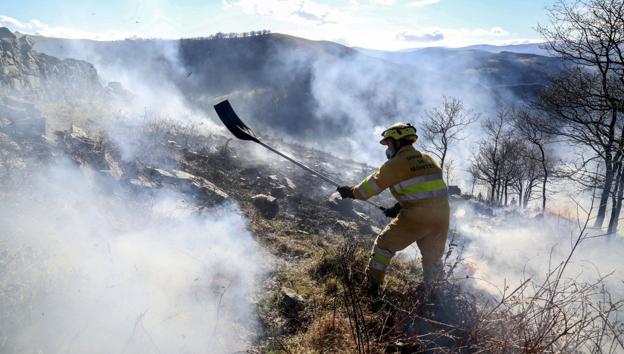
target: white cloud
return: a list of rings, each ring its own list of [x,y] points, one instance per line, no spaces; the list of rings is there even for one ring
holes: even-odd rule
[[[495,26],[488,30],[484,29],[476,29],[472,30],[472,33],[476,35],[491,36],[502,36],[507,35],[510,33],[499,26]]]
[[[251,15],[272,17],[279,20],[290,21],[302,20],[305,22],[310,22],[316,24],[328,24],[341,23],[348,17],[345,13],[325,4],[310,0],[298,0],[294,1],[288,0],[238,0],[236,1],[225,1],[223,6],[232,6],[237,8],[246,14]]]
[[[79,29],[56,26],[50,26],[36,19],[32,19],[27,22],[23,22],[14,18],[2,15],[0,15],[0,26],[5,26],[18,31],[29,34],[36,34],[48,37],[54,37],[78,39],[111,40],[117,40],[137,36],[137,34],[135,33],[111,31],[101,33],[97,32],[86,31]]]
[[[395,49],[403,49],[407,46],[413,47],[434,46],[460,47],[477,44],[500,44],[509,43],[515,40],[527,40],[516,38],[510,38],[510,33],[498,25],[489,29],[483,28],[454,28],[430,27],[413,30],[407,30],[393,33],[391,39],[386,37],[386,42],[382,43],[383,47],[378,48]],[[370,47],[372,45],[358,43],[356,46]],[[528,42],[535,42],[535,40],[528,40]]]
[[[440,2],[440,0],[415,0],[406,4],[407,7],[421,7],[436,4]]]
[[[429,31],[407,32],[408,31],[402,32],[396,35],[396,39],[403,41],[414,42],[435,42],[443,40],[446,37],[442,31],[435,29],[436,30]]]
[[[10,26],[18,28],[21,28],[25,26],[25,25],[18,20],[7,16],[0,15],[0,25],[5,26]]]
[[[451,44],[454,42],[477,41],[485,37],[496,37],[505,36],[510,33],[498,26],[496,26],[489,29],[478,28],[474,29],[460,28],[430,28],[414,31],[404,31],[396,34],[395,39],[405,42],[418,42],[422,43],[439,42],[445,41],[445,45]]]

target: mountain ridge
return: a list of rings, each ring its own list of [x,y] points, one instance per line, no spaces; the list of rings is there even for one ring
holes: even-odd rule
[[[177,40],[142,39],[107,42],[84,40],[70,40],[31,36],[36,49],[61,58],[74,57],[92,62],[102,71],[101,66],[110,66],[113,73],[117,67],[127,68],[152,84],[159,85],[165,80],[172,81],[188,100],[209,112],[218,97],[231,97],[241,108],[272,128],[295,135],[318,136],[320,132],[339,134],[351,128],[347,116],[354,114],[354,109],[332,108],[319,90],[335,90],[337,95],[346,92],[338,87],[352,79],[352,85],[362,86],[356,97],[348,97],[357,105],[365,105],[368,112],[373,112],[370,124],[384,124],[390,117],[404,115],[414,111],[420,111],[433,101],[416,93],[422,91],[460,96],[465,91],[480,91],[496,100],[504,99],[510,101],[519,96],[535,96],[550,75],[559,71],[564,66],[558,58],[504,52],[492,53],[481,50],[455,50],[432,48],[406,53],[386,53],[382,59],[363,54],[356,49],[327,41],[314,41],[284,34],[274,33],[253,36],[232,38],[193,38]],[[388,93],[381,97],[382,86]],[[329,113],[336,118],[325,119]],[[399,104],[397,99],[408,102]],[[408,104],[407,108],[396,108]]]

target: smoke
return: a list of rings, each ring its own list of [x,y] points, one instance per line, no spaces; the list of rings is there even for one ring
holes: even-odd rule
[[[119,81],[136,96],[133,104],[118,105],[139,115],[145,107],[166,113],[181,121],[214,117],[212,106],[218,98],[229,97],[242,118],[262,135],[273,134],[291,142],[303,143],[339,156],[374,165],[380,164],[385,158],[382,147],[378,144],[379,134],[385,127],[398,121],[412,122],[419,128],[426,119],[426,110],[438,106],[445,95],[460,98],[467,109],[487,116],[495,113],[502,100],[512,102],[518,99],[504,84],[524,83],[526,71],[523,60],[506,59],[507,66],[500,65],[502,58],[487,53],[430,48],[415,52],[387,53],[380,58],[371,57],[352,49],[328,43],[311,43],[287,36],[277,35],[225,40],[202,41],[134,40],[111,42],[35,40],[35,48],[52,55],[74,57],[92,62],[106,81]],[[472,149],[465,146],[475,146],[479,135],[477,123],[465,131],[468,138],[449,152],[455,157],[460,185],[468,186],[466,170]],[[424,149],[427,143],[422,137],[418,147]]]
[[[318,103],[316,113],[320,120],[338,121],[345,129],[345,134],[327,143],[337,155],[375,165],[381,164],[385,159],[383,147],[379,143],[381,132],[390,125],[399,122],[410,122],[420,130],[420,139],[416,145],[419,150],[427,150],[428,141],[423,138],[422,128],[427,119],[427,110],[441,105],[444,95],[460,98],[468,110],[476,112],[495,112],[499,97],[484,89],[487,84],[487,79],[478,77],[468,78],[460,74],[468,67],[475,65],[472,58],[458,60],[444,70],[439,67],[440,56],[434,55],[416,59],[408,65],[400,65],[378,60],[359,54],[336,61],[318,60],[313,67],[312,93],[314,98]],[[450,156],[455,159],[460,182],[465,189],[469,184],[469,179],[465,172],[468,168],[472,150],[464,147],[475,145],[480,135],[476,130],[479,124],[472,124],[463,134],[466,139],[451,147]]]
[[[452,213],[453,226],[458,233],[458,253],[463,247],[464,272],[475,280],[476,286],[497,294],[507,286],[511,288],[518,286],[525,280],[531,278],[534,283],[538,284],[544,281],[546,275],[565,261],[582,231],[585,215],[575,215],[573,219],[549,214],[543,217],[533,215],[529,212],[510,209],[496,211],[494,217],[488,217],[474,209],[475,203],[464,202],[457,204]],[[616,297],[624,297],[621,284],[624,279],[624,266],[619,258],[624,245],[621,237],[601,235],[601,231],[588,228],[584,232],[585,236],[575,251],[567,267],[564,279],[590,283],[607,276],[604,282]]]
[[[153,196],[137,197],[114,185],[83,175],[76,167],[60,162],[33,173],[23,187],[3,195],[0,210],[1,237],[0,306],[0,351],[9,353],[38,352],[88,353],[161,353],[210,352],[220,353],[244,350],[258,328],[252,298],[257,281],[265,270],[266,258],[258,248],[237,206],[231,203],[207,209],[198,208],[180,194],[161,192]]]
[[[167,353],[206,352],[224,353],[245,350],[259,332],[253,299],[259,281],[267,270],[267,257],[257,246],[241,212],[233,202],[207,209],[193,204],[191,196],[164,191],[137,196],[115,182],[81,170],[67,162],[60,161],[45,167],[38,165],[26,172],[28,178],[20,188],[3,192],[0,208],[0,249],[3,268],[0,272],[0,318],[0,352],[135,353],[160,352]],[[225,131],[213,123],[203,111],[191,107],[175,82],[187,75],[179,59],[179,41],[126,41],[109,43],[42,39],[36,43],[54,55],[85,60],[95,65],[104,87],[110,82],[120,82],[125,91],[109,96],[102,116],[92,116],[90,121],[74,122],[88,130],[98,130],[120,152],[122,161],[169,169],[179,168],[177,160],[164,148],[171,133],[198,138]],[[63,119],[62,111],[47,116],[48,120]]]

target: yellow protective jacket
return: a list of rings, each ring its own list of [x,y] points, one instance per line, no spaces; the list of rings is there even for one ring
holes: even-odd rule
[[[448,199],[448,190],[442,175],[442,170],[430,155],[417,151],[412,145],[401,147],[393,158],[385,162],[380,168],[354,187],[354,194],[356,199],[366,200],[380,193],[387,188],[390,188],[393,195],[403,207],[426,204],[433,199]]]

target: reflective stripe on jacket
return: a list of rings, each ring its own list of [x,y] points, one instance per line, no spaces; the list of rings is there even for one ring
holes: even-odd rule
[[[408,203],[431,198],[448,196],[447,184],[443,181],[442,170],[432,157],[418,151],[411,146],[404,146],[397,152],[396,156],[386,162],[376,171],[365,179],[353,189],[356,198],[366,200],[390,187],[393,196],[402,204]]]

